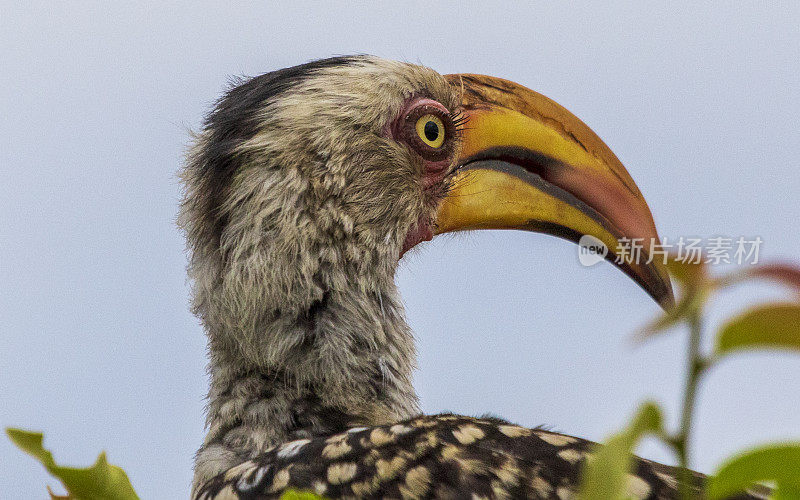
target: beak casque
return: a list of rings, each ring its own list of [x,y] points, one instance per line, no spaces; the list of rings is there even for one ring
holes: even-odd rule
[[[485,229],[519,229],[550,234],[577,242],[585,234],[601,241],[609,250],[605,258],[618,266],[665,308],[674,301],[668,273],[661,259],[655,258],[648,264],[647,250],[652,239],[658,243],[658,235],[649,208],[635,183],[616,156],[588,126],[564,108],[546,97],[513,82],[485,75],[447,75],[447,80],[463,94],[462,105],[468,120],[464,129],[458,163],[462,166],[437,215],[436,234],[462,230]],[[627,238],[629,253],[616,263],[622,238]],[[634,249],[637,241],[642,255],[637,259]]]

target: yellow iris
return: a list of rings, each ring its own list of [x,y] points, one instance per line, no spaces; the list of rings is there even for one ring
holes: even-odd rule
[[[444,142],[445,138],[445,129],[444,124],[440,118],[432,114],[426,114],[419,118],[416,123],[416,131],[420,139],[427,145],[436,149],[440,148]]]

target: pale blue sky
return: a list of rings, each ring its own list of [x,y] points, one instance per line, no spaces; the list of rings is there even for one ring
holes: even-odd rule
[[[0,425],[41,429],[59,461],[87,466],[103,448],[113,463],[123,465],[143,498],[178,498],[187,496],[193,454],[203,438],[205,338],[188,310],[182,238],[173,224],[180,192],[175,175],[188,137],[231,75],[252,75],[334,54],[367,53],[429,65],[441,72],[474,72],[509,78],[552,97],[586,121],[616,152],[644,192],[663,236],[761,236],[763,258],[796,258],[800,253],[800,167],[796,160],[800,137],[800,5],[796,2],[696,2],[679,7],[665,2],[509,2],[369,3],[290,5],[286,3],[20,2],[0,8],[0,253]],[[659,310],[633,282],[607,263],[586,269],[577,264],[577,246],[535,233],[485,232],[434,241],[405,258],[397,278],[419,341],[419,367],[415,380],[426,412],[492,413],[529,426],[541,424],[599,441],[624,423],[642,397],[662,399],[673,422],[680,393],[682,336],[675,334],[635,348],[629,334]],[[800,356],[749,353],[727,361],[710,374],[700,392],[697,435],[692,447],[695,468],[710,472],[728,453],[768,439],[800,438]],[[43,498],[49,479],[37,464],[0,438],[0,490],[5,498]],[[715,303],[711,326],[746,303],[780,295],[765,286],[749,286],[727,294]],[[649,458],[672,460],[661,447],[649,442],[639,450]]]

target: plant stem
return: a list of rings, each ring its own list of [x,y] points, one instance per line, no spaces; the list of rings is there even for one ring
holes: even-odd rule
[[[687,354],[688,362],[688,367],[679,429],[678,434],[670,441],[679,458],[679,488],[681,499],[692,500],[692,475],[689,469],[689,442],[699,380],[706,366],[707,362],[700,352],[700,347],[702,336],[702,324],[699,311],[694,310],[689,317],[690,335]]]

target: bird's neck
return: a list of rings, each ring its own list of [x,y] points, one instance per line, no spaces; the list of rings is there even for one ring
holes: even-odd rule
[[[339,431],[350,426],[375,425],[407,418],[418,413],[417,398],[410,381],[415,361],[413,336],[404,319],[403,308],[392,280],[384,280],[381,289],[365,290],[361,279],[341,282],[336,289],[328,279],[319,282],[323,293],[308,293],[308,300],[292,303],[291,298],[272,297],[275,303],[264,304],[257,311],[250,308],[250,317],[221,319],[222,311],[218,309],[202,314],[209,338],[211,384],[208,398],[207,437],[197,457],[195,483],[203,481],[275,444],[289,440]],[[206,305],[227,302],[224,296],[205,298]],[[227,307],[227,313],[243,309]],[[240,302],[248,303],[248,299],[242,296]]]

